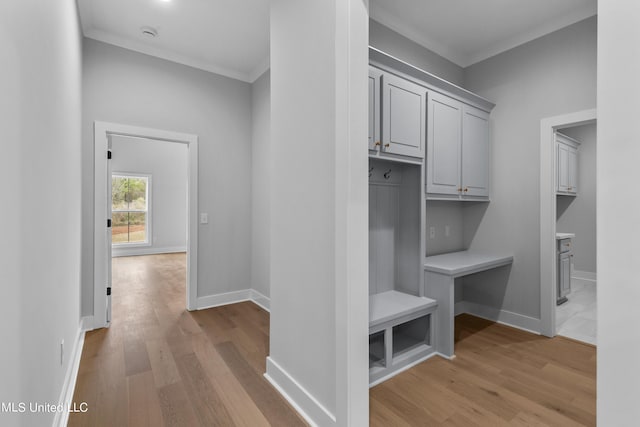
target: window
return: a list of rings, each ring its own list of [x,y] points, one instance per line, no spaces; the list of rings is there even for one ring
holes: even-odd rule
[[[125,244],[149,244],[149,191],[150,177],[142,175],[134,175],[114,174],[112,177],[112,244],[116,245]]]

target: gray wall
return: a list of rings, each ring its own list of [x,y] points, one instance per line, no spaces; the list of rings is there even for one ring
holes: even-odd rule
[[[252,167],[252,207],[251,214],[252,218],[251,273],[251,287],[268,298],[270,294],[270,184],[271,180],[270,107],[270,71],[267,71],[251,85],[252,139],[251,151]]]
[[[578,182],[578,197],[557,196],[557,218],[556,231],[561,232],[568,232],[577,234],[573,240],[574,264],[574,269],[579,271],[596,273],[596,251],[597,247],[596,232],[596,138],[597,128],[596,123],[562,130],[563,133],[576,139],[581,142],[578,158],[579,171]]]
[[[454,63],[394,31],[374,20],[370,18],[369,23],[369,44],[374,47],[426,71],[460,86],[464,84],[464,69]]]
[[[465,209],[465,224],[478,224],[474,235],[471,229],[465,235],[471,250],[498,250],[513,253],[514,262],[507,280],[503,271],[470,277],[465,283],[465,300],[536,318],[540,317],[539,200],[540,119],[596,107],[596,57],[597,23],[595,18],[590,18],[469,67],[465,73],[466,88],[495,102],[496,106],[491,115],[492,150],[491,201],[484,212],[480,204]]]
[[[196,134],[199,138],[199,211],[209,213],[209,224],[199,226],[198,259],[198,297],[250,288],[250,263],[251,195],[251,104],[249,84],[91,40],[85,39],[84,47],[82,180],[83,208],[82,228],[83,232],[82,313],[92,314],[93,295],[93,121],[98,120]]]
[[[151,175],[151,193],[149,199],[149,204],[151,231],[150,246],[126,247],[113,247],[113,256],[174,252],[186,250],[187,210],[187,187],[188,149],[186,144],[150,140],[118,136],[112,136],[112,160],[111,164],[113,173],[139,173]]]
[[[0,222],[3,226],[0,266],[0,285],[2,292],[0,302],[2,349],[0,353],[0,401],[4,403],[33,402],[57,404],[79,331],[80,259],[80,228],[81,134],[81,39],[75,0],[47,1],[3,0],[0,4],[0,127],[2,134],[2,154],[0,158],[0,185],[4,209],[0,210]],[[29,413],[21,414],[1,413],[2,426],[44,426],[53,424],[54,413]],[[60,345],[63,340],[65,353],[61,362]]]

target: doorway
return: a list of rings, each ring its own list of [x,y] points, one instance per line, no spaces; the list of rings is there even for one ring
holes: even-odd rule
[[[125,141],[134,139],[148,141],[152,143],[174,143],[186,145],[187,152],[186,179],[187,183],[186,196],[186,278],[185,305],[188,311],[196,309],[197,283],[197,228],[198,220],[197,197],[198,157],[197,136],[189,134],[103,122],[96,122],[94,126],[95,159],[94,238],[94,328],[109,327],[111,311],[111,284],[112,226],[113,222],[112,207],[112,159],[111,146],[116,139]],[[127,228],[127,240],[133,235],[133,242],[127,241],[128,245],[116,247],[124,254],[134,251],[153,251],[153,234],[149,226],[153,210],[148,210],[148,200],[141,202],[141,194],[137,194],[140,206],[126,207],[115,213],[118,214],[118,226]],[[115,171],[120,178],[134,179],[142,177],[147,178],[145,191],[147,195],[152,177],[147,174],[136,174],[131,171]],[[145,212],[146,218],[142,219],[141,211]],[[134,220],[130,220],[132,211]],[[177,202],[184,204],[184,200]]]
[[[540,174],[540,295],[541,334],[550,337],[556,336],[557,315],[556,311],[558,296],[557,288],[558,274],[558,253],[556,236],[558,231],[568,231],[557,229],[558,215],[563,213],[562,211],[569,203],[565,200],[557,201],[557,191],[556,170],[558,163],[556,152],[556,132],[560,130],[570,133],[573,128],[596,123],[596,109],[542,119],[541,121]],[[590,172],[595,175],[595,169]]]

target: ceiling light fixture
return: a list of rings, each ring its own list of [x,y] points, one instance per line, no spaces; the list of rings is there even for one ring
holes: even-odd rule
[[[147,26],[145,26],[140,28],[142,35],[148,38],[155,38],[158,34],[157,30],[154,28]]]

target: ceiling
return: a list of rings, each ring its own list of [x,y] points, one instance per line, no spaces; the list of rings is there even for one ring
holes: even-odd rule
[[[78,0],[83,33],[90,38],[248,82],[252,82],[269,68],[269,14],[270,0]],[[596,0],[370,0],[370,14],[373,19],[463,67],[467,66],[596,14]],[[143,35],[141,29],[146,26],[157,30],[157,36],[153,38]]]
[[[82,29],[86,37],[226,76],[245,81],[252,82],[269,68],[269,24],[270,0],[78,0]],[[140,29],[146,25],[157,30],[157,37],[151,38],[143,35]]]
[[[370,0],[370,15],[373,19],[457,64],[461,67],[465,67],[589,17],[597,14],[597,0],[392,0]]]

